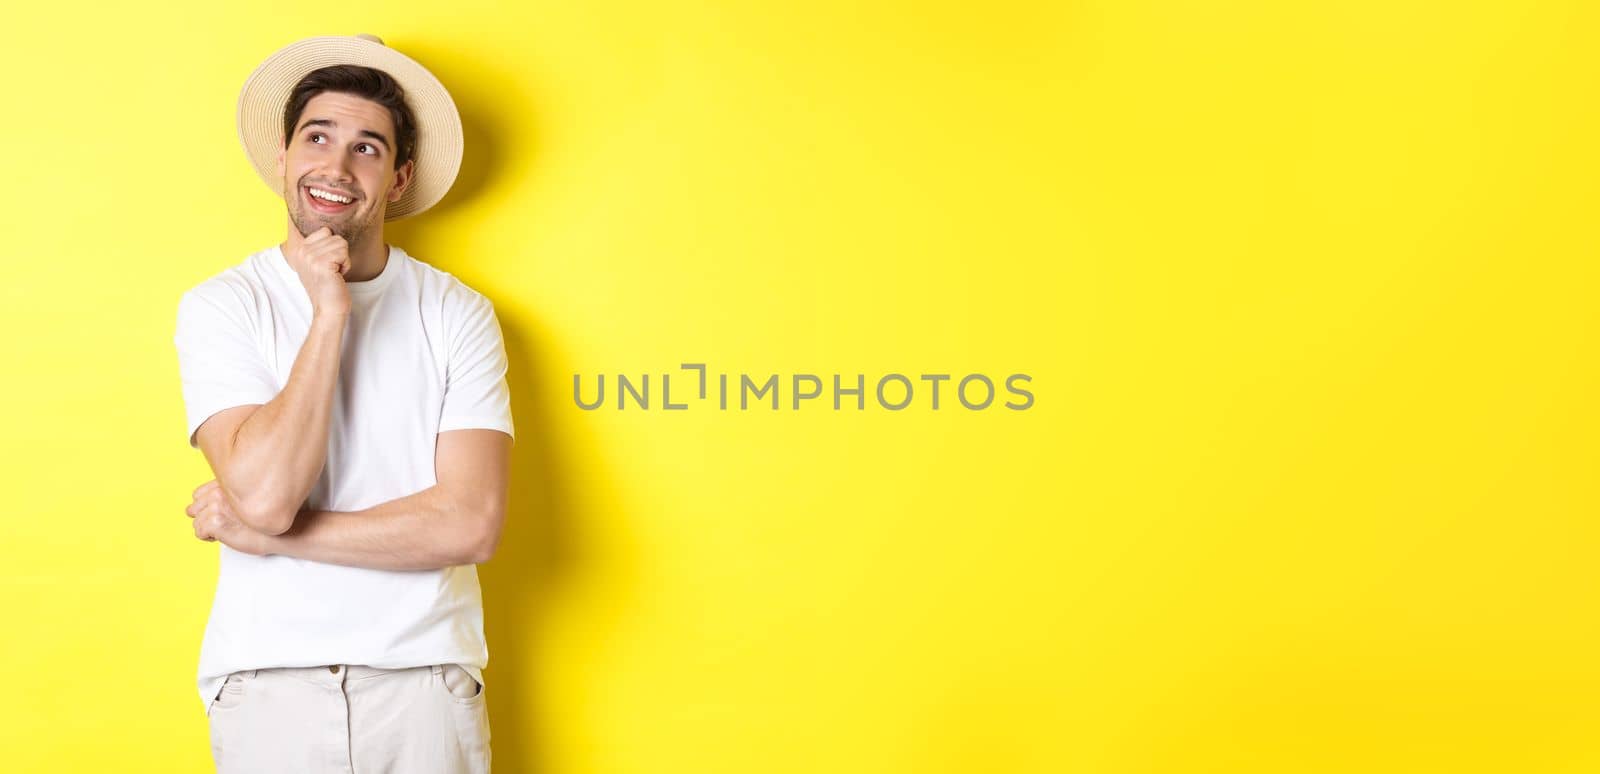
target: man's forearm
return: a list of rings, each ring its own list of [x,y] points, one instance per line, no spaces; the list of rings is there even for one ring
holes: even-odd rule
[[[327,563],[387,570],[427,570],[486,561],[493,546],[488,515],[471,512],[450,498],[441,487],[436,486],[356,512],[301,510],[292,527],[282,534],[262,536],[263,553],[287,555]]]
[[[229,492],[253,518],[251,526],[271,532],[286,530],[312,489],[325,464],[334,390],[338,380],[342,343],[347,314],[315,314],[307,336],[298,353],[285,387],[278,395],[251,414],[240,426],[234,438],[225,479],[219,476]]]

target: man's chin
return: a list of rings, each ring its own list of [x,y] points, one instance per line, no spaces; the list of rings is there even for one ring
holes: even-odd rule
[[[318,214],[313,214],[309,217],[305,216],[294,216],[290,218],[303,237],[311,234],[325,227],[335,235],[348,240],[351,234],[358,230],[355,223],[347,217],[329,217]]]

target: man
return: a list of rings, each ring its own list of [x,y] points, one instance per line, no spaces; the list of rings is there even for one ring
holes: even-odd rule
[[[189,513],[197,539],[222,543],[216,592],[201,651],[198,685],[209,719],[213,753],[220,772],[488,772],[489,732],[482,674],[487,658],[476,564],[493,554],[505,514],[513,430],[501,329],[490,301],[460,281],[383,242],[384,221],[424,211],[445,194],[459,169],[462,142],[458,113],[443,86],[420,65],[369,36],[302,40],[274,54],[246,81],[239,104],[240,136],[260,175],[285,199],[288,238],[188,290],[179,301],[176,335],[190,444],[201,449],[216,478],[196,488]]]

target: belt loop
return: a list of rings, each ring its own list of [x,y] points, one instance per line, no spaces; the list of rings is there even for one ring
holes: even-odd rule
[[[432,664],[431,667],[431,673],[434,675],[438,675],[442,674],[442,665],[438,664]]]
[[[251,680],[255,678],[259,670],[257,669],[250,669],[248,675]]]

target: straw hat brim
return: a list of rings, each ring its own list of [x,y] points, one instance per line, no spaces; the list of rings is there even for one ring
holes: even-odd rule
[[[448,192],[460,169],[463,146],[462,124],[454,101],[439,80],[417,62],[387,46],[373,36],[334,36],[309,38],[285,46],[262,62],[245,82],[239,96],[237,118],[239,137],[246,153],[261,179],[277,194],[283,197],[282,180],[276,173],[276,157],[282,146],[283,113],[293,87],[307,74],[322,67],[345,64],[366,66],[384,71],[399,83],[418,124],[412,183],[397,201],[387,203],[386,221],[418,214],[435,205]]]

